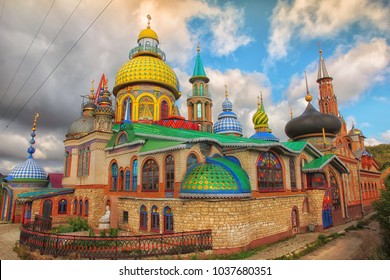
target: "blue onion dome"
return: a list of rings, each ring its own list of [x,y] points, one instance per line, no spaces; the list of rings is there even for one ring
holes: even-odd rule
[[[21,163],[14,168],[9,174],[8,176],[13,179],[39,179],[46,180],[47,178],[47,174],[44,169],[37,164],[33,158],[28,158],[25,162]]]
[[[29,154],[28,159],[24,162],[17,165],[9,174],[7,178],[8,180],[21,179],[36,179],[47,180],[47,174],[42,167],[37,164],[33,158],[33,154],[34,154],[36,150],[34,146],[35,142],[37,118],[40,116],[37,112],[34,119],[34,121],[31,136],[30,142],[29,140],[30,145],[27,151]]]
[[[237,117],[236,113],[232,111],[233,107],[233,105],[229,99],[228,98],[227,90],[226,89],[225,94],[226,98],[222,105],[222,107],[223,111],[219,114],[217,122],[213,125],[213,133],[222,134],[230,134],[240,136],[242,136],[242,127],[240,123],[237,119]]]
[[[199,164],[188,170],[182,183],[180,191],[180,198],[236,198],[251,197],[251,189],[248,174],[239,165],[224,157],[218,158],[206,158],[206,163]]]

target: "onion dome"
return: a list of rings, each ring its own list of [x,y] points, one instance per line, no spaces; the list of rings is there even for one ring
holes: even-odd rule
[[[351,130],[348,133],[349,136],[358,135],[363,136],[361,137],[365,137],[360,129],[356,128],[355,127],[353,123]]]
[[[261,94],[261,102],[259,96],[258,101],[258,109],[255,114],[254,114],[252,119],[256,133],[250,137],[250,138],[268,141],[272,141],[277,142],[280,140],[272,134],[272,130],[269,128],[268,123],[268,116],[265,111],[264,107],[264,103]]]
[[[112,108],[112,104],[111,97],[110,99],[111,94],[108,90],[108,88],[107,81],[106,83],[99,93],[98,104],[97,108],[95,111],[95,115],[107,115],[113,118],[115,115],[115,113],[113,109]]]
[[[7,178],[8,180],[21,179],[34,179],[47,180],[47,174],[43,168],[37,164],[33,158],[33,154],[35,153],[35,149],[33,145],[35,144],[36,128],[36,122],[39,115],[37,112],[34,119],[30,142],[30,146],[27,151],[29,154],[28,158],[25,162],[21,163],[14,168],[9,174]]]
[[[92,86],[90,90],[91,92],[88,97],[88,102],[83,105],[82,110],[82,116],[74,121],[69,128],[66,137],[68,139],[75,138],[79,138],[84,136],[92,132],[94,128],[94,123],[95,119],[94,115],[97,107],[95,103],[94,102],[94,98],[95,98],[93,93],[94,89],[92,84]],[[93,80],[92,83],[93,85]]]
[[[237,164],[224,157],[219,158],[206,158],[206,163],[199,164],[188,170],[186,175],[182,183],[180,191],[180,198],[236,198],[251,197],[251,189],[248,176],[244,169],[243,169]]]
[[[308,104],[304,112],[299,116],[290,120],[285,127],[285,132],[287,136],[291,139],[295,140],[303,138],[310,136],[316,136],[324,134],[328,136],[333,137],[340,131],[341,127],[341,123],[340,119],[333,115],[327,114],[323,114],[314,108],[311,103],[312,98],[307,88],[307,94],[305,98]],[[306,88],[307,86],[307,79],[306,81]]]
[[[129,55],[129,60],[117,71],[113,94],[116,95],[119,90],[132,84],[149,83],[158,85],[171,91],[177,99],[180,97],[179,83],[175,73],[165,61],[165,54],[158,46],[159,42],[157,34],[150,27],[150,16],[148,16],[148,27],[140,32],[138,39],[138,46],[132,49]]]
[[[242,127],[238,120],[237,121],[237,116],[235,112],[232,111],[233,107],[233,105],[229,99],[228,98],[227,88],[225,85],[225,96],[226,98],[222,105],[223,112],[219,114],[217,122],[214,124],[213,128],[213,132],[219,134],[230,134],[235,135],[242,136]]]

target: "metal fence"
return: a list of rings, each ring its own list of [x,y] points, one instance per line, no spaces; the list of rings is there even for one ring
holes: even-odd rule
[[[212,234],[211,230],[206,230],[154,235],[105,237],[100,237],[80,236],[52,234],[45,232],[36,231],[37,227],[33,223],[24,225],[21,229],[20,238],[20,243],[29,246],[31,250],[39,250],[41,254],[50,254],[55,257],[60,256],[70,256],[75,258],[90,259],[138,259],[146,257],[162,255],[170,255],[204,251],[212,249]]]

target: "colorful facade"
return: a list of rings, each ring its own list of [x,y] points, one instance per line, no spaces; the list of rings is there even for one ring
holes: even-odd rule
[[[375,197],[372,185],[380,187],[375,163],[370,156],[362,152],[361,159],[355,157],[357,151],[350,149],[348,156],[344,151],[349,144],[364,140],[362,133],[343,135],[339,117],[316,111],[307,95],[308,106],[305,112],[296,119],[305,121],[305,129],[294,127],[297,120],[292,119],[285,127],[291,141],[281,143],[271,132],[262,99],[253,118],[255,133],[251,138],[242,137],[242,129],[227,94],[219,120],[213,124],[211,117],[212,98],[208,90],[209,80],[205,73],[198,49],[194,72],[189,82],[193,85],[192,95],[187,98],[188,120],[180,116],[175,103],[181,95],[176,74],[165,61],[165,54],[159,47],[159,36],[150,26],[150,17],[148,27],[140,32],[136,47],[130,51],[129,60],[118,70],[112,96],[104,76],[95,95],[93,86],[88,101],[83,106],[82,116],[70,125],[65,141],[64,171],[61,189],[49,188],[45,185],[35,187],[28,192],[19,193],[12,180],[2,184],[6,194],[3,204],[2,217],[13,217],[10,208],[25,214],[27,206],[11,207],[10,201],[29,206],[33,213],[52,218],[54,222],[60,223],[71,217],[80,216],[87,218],[90,225],[96,228],[108,205],[111,212],[110,226],[136,235],[155,234],[212,229],[213,249],[220,253],[228,253],[274,241],[308,230],[322,230],[361,216]],[[337,141],[347,141],[344,149],[336,145]],[[363,192],[368,183],[370,192]],[[360,183],[355,182],[360,175]]]

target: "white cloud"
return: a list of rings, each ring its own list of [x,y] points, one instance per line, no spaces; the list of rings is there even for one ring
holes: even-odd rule
[[[390,130],[388,130],[384,132],[381,134],[381,136],[385,141],[386,143],[390,143]]]
[[[291,2],[283,1],[279,1],[275,7],[271,19],[271,30],[269,38],[268,51],[270,61],[281,59],[286,57],[288,53],[290,44],[294,40],[304,40],[316,38],[333,38],[339,35],[343,31],[347,30],[357,23],[365,30],[372,29],[386,35],[390,25],[390,11],[388,4],[384,4],[378,1],[373,2],[369,0],[341,1],[337,0],[325,0],[321,1],[311,0],[297,0]]]
[[[365,145],[368,146],[375,146],[381,144],[383,144],[383,142],[378,140],[374,138],[366,138],[365,141]]]

